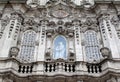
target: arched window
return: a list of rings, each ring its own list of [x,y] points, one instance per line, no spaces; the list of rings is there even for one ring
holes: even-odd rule
[[[97,38],[97,35],[95,31],[91,30],[85,32],[85,36],[86,46],[85,44],[86,55],[88,62],[92,62],[97,61],[100,59],[100,53],[99,46]]]
[[[36,33],[34,31],[30,30],[29,30],[25,32],[24,32],[21,43],[20,53],[19,56],[21,61],[24,62],[32,62],[34,58],[34,56],[35,45]]]
[[[67,52],[66,48],[67,50],[66,46],[67,48],[66,44],[67,45],[65,37],[64,37],[60,35],[61,36],[57,36],[54,41],[53,53],[54,59],[60,59],[58,58],[66,59],[67,53]]]

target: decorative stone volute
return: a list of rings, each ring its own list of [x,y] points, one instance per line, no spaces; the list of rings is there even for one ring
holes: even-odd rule
[[[64,25],[65,27],[70,28],[72,26],[72,22],[66,22]]]
[[[47,24],[49,28],[50,26],[51,28],[56,26],[56,23],[54,21],[51,21]]]
[[[7,16],[6,16],[2,19],[1,20],[1,24],[2,28],[1,26],[1,31],[4,31],[5,27],[5,25],[6,27],[8,23],[9,25],[10,18]]]
[[[110,55],[111,54],[109,48],[105,47],[104,47],[100,49],[100,51],[102,55],[104,58],[108,58]]]
[[[40,21],[41,26],[47,26],[49,24],[49,20],[45,19],[44,19]]]
[[[111,23],[115,26],[117,27],[119,24],[119,20],[117,16],[113,16],[111,19]]]
[[[26,18],[24,21],[24,25],[27,26],[34,26],[36,23],[33,18]]]
[[[109,20],[110,18],[110,14],[107,12],[101,12],[99,16],[98,17],[98,21],[101,22],[103,20]]]
[[[16,12],[12,12],[14,13],[11,13],[11,19],[16,19],[21,22],[22,22],[23,17],[22,17],[20,13]]]
[[[54,29],[47,29],[46,32],[47,37],[51,37],[54,32]]]
[[[72,29],[67,29],[67,33],[69,37],[73,37],[74,35],[74,30]]]
[[[10,57],[16,57],[17,56],[19,52],[19,48],[17,47],[11,47],[10,50],[9,55],[10,53]]]
[[[72,24],[75,26],[80,26],[81,25],[81,21],[76,19],[72,21]]]
[[[63,34],[65,31],[65,29],[61,26],[59,26],[56,30],[59,34]]]

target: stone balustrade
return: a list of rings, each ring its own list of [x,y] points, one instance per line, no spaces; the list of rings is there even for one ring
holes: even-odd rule
[[[19,67],[18,72],[21,73],[32,73],[33,71],[33,65],[19,65]]]
[[[44,67],[45,65],[45,72],[75,72],[76,71],[75,66],[75,64],[74,63],[70,63],[58,62],[60,63],[56,62],[58,63],[45,63]]]
[[[102,72],[102,66],[99,64],[87,64],[86,67],[87,65],[88,73],[98,73]]]

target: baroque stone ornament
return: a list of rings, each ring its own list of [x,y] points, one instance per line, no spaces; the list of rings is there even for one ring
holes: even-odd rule
[[[90,8],[90,7],[94,6],[94,0],[83,0],[82,2],[84,7],[86,8]]]
[[[104,58],[108,58],[110,54],[110,52],[109,48],[105,47],[104,47],[100,49],[100,51],[102,55]]]
[[[48,37],[51,37],[54,32],[54,29],[49,29],[45,31],[47,32],[46,33]]]
[[[64,18],[70,15],[68,14],[70,13],[69,10],[71,10],[64,5],[60,3],[59,4],[52,7],[50,13],[53,17],[60,18]]]
[[[37,7],[39,4],[39,0],[27,0],[27,5],[28,5],[33,8]]]
[[[67,33],[69,37],[73,37],[74,35],[74,30],[72,29],[67,29]]]
[[[1,39],[4,32],[6,26],[9,24],[10,18],[6,16],[6,18],[5,16],[2,20],[1,18],[1,24],[0,35],[0,39]]]
[[[17,56],[19,52],[19,48],[17,47],[11,47],[10,52],[10,57],[16,57]]]

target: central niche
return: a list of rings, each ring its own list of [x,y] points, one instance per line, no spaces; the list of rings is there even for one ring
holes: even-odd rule
[[[54,40],[53,46],[54,44],[53,49],[53,58],[56,59],[60,59],[58,58],[65,59],[66,59],[67,55],[67,45],[65,37],[61,35],[57,36]]]

